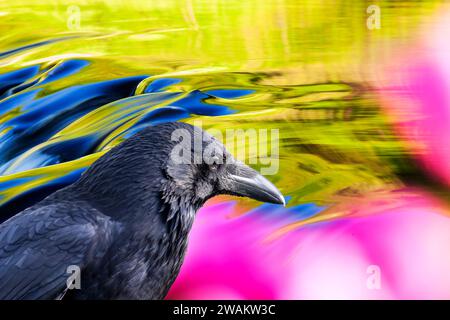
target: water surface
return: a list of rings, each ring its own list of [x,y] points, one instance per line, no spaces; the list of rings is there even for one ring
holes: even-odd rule
[[[58,0],[47,4],[21,0],[2,2],[0,8],[0,214],[3,220],[47,195],[76,180],[87,166],[109,149],[146,126],[166,121],[188,121],[201,120],[206,128],[280,129],[280,169],[276,175],[269,177],[289,199],[288,207],[293,208],[314,205],[322,209],[305,216],[292,214],[296,219],[305,223],[327,220],[349,214],[344,205],[368,193],[395,199],[391,194],[405,186],[404,178],[418,173],[401,140],[395,135],[386,115],[381,111],[374,88],[380,66],[397,53],[396,48],[415,39],[420,28],[430,20],[441,5],[440,1],[418,2],[409,1],[383,2],[382,29],[370,31],[366,25],[368,2],[326,1],[321,3],[283,0],[273,1],[114,1],[73,4]],[[243,199],[244,213],[260,204]]]

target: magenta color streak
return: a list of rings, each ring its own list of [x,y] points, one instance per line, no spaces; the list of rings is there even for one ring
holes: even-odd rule
[[[398,56],[393,59],[394,63],[386,68],[385,77],[386,81],[379,90],[381,104],[392,117],[394,125],[401,137],[409,142],[410,151],[429,174],[450,186],[450,51],[447,30],[450,30],[450,14],[446,14],[436,20],[438,21],[425,30],[423,39],[417,44],[398,52]],[[416,148],[415,143],[421,144],[424,148]]]
[[[399,207],[383,211],[366,217],[348,218],[302,227],[269,244],[263,242],[265,238],[282,225],[292,220],[288,214],[270,218],[271,212],[261,212],[231,219],[227,218],[234,210],[235,203],[224,203],[205,208],[199,212],[192,233],[186,259],[181,272],[169,294],[168,299],[364,299],[409,299],[450,298],[450,256],[448,249],[450,242],[450,218],[440,214],[447,209],[429,196],[415,190],[417,201],[403,202]],[[381,273],[380,289],[371,289],[366,285],[369,278],[368,269],[371,265],[379,266]]]

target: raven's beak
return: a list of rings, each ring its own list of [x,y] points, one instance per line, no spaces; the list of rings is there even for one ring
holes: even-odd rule
[[[228,173],[224,190],[227,193],[239,196],[248,197],[259,201],[285,205],[285,199],[281,193],[272,183],[257,172],[249,167],[241,163],[237,163],[233,171],[233,172]]]

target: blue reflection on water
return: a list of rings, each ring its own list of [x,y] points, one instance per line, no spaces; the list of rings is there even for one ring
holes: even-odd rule
[[[255,92],[255,90],[245,89],[217,89],[213,90],[209,90],[204,92],[210,95],[213,96],[220,98],[231,99],[238,98],[251,94]]]
[[[156,92],[160,92],[164,89],[171,85],[179,83],[183,80],[180,79],[172,78],[164,78],[160,79],[157,79],[153,81],[146,87],[144,91],[145,93]]]
[[[20,109],[22,113],[0,125],[0,131],[5,130],[6,132],[0,136],[0,164],[10,160],[19,154],[27,150],[31,147],[47,140],[56,133],[77,119],[97,108],[105,104],[121,98],[126,97],[133,93],[136,87],[146,76],[138,76],[70,87],[44,97],[33,100],[21,105]]]
[[[164,122],[181,120],[196,115],[217,116],[230,114],[234,111],[221,103],[219,99],[233,99],[252,94],[253,90],[219,88],[207,91],[194,90],[189,92],[179,90],[173,86],[184,80],[176,78],[160,78],[149,81],[142,94],[136,96],[136,89],[143,80],[150,80],[149,75],[141,75],[78,85],[62,88],[57,91],[48,90],[48,85],[81,72],[90,66],[90,61],[77,59],[52,62],[46,65],[34,65],[0,74],[0,116],[3,120],[0,124],[0,174],[9,174],[70,161],[96,152],[99,145],[105,145],[118,138],[127,138],[148,126]],[[33,187],[0,205],[0,221],[5,219],[42,199],[49,194],[77,180],[85,168],[83,168]],[[87,121],[80,121],[80,134],[74,137],[61,139],[52,139],[58,132],[83,117],[88,117],[99,108],[106,108],[105,117],[99,119],[100,123],[92,130],[98,124]],[[26,178],[17,178],[0,181],[0,192],[40,178],[40,174]],[[42,42],[1,53],[0,58],[34,47],[48,44],[53,42]],[[134,123],[121,129],[129,120]],[[85,130],[89,125],[91,129]]]

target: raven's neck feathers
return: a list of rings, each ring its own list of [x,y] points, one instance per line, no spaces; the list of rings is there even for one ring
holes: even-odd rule
[[[202,203],[193,198],[191,194],[182,192],[172,184],[166,174],[167,163],[174,144],[170,139],[171,130],[178,128],[169,126],[162,130],[155,131],[152,127],[148,128],[125,141],[108,152],[94,163],[73,186],[86,199],[100,211],[116,220],[133,220],[133,216],[140,220],[146,216],[161,213],[161,218],[171,223],[175,221],[189,229],[192,224],[195,212],[201,207]]]

